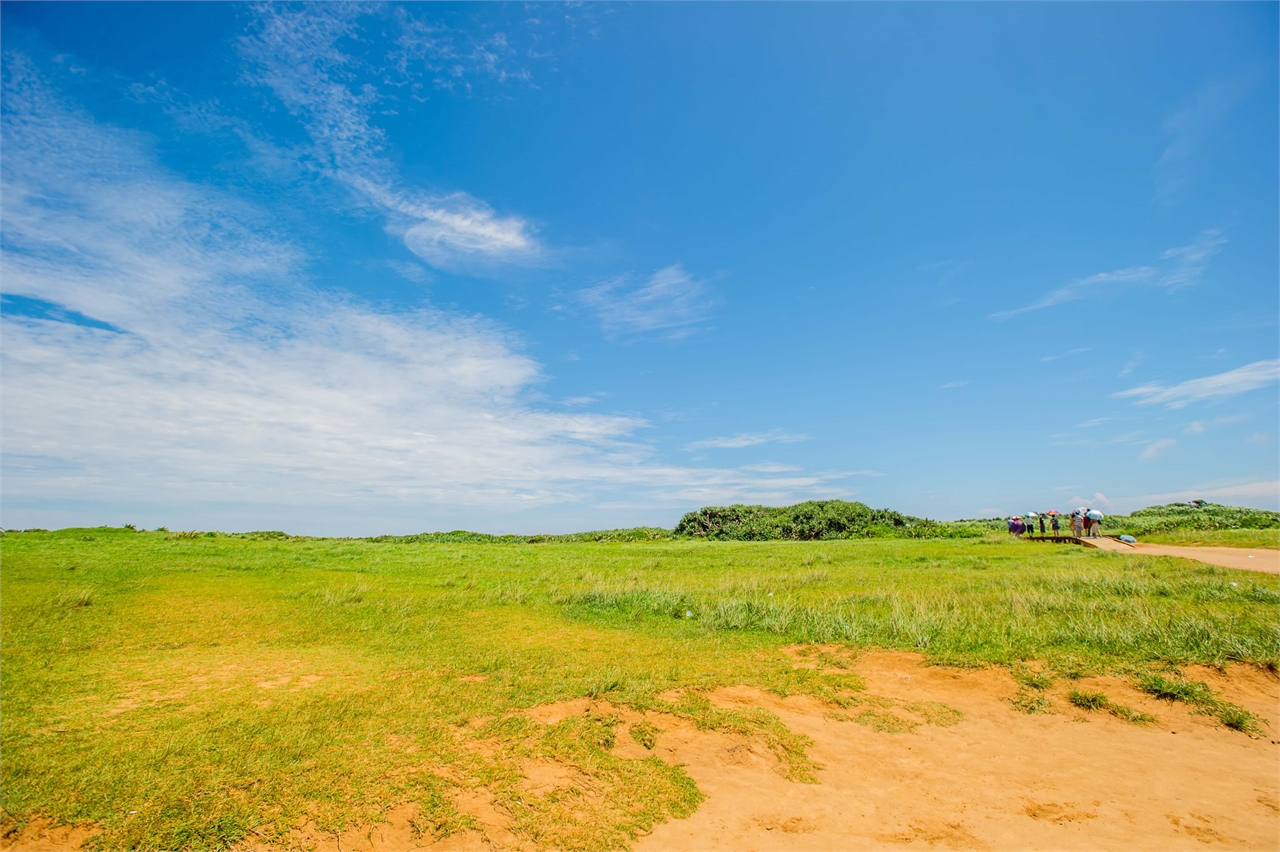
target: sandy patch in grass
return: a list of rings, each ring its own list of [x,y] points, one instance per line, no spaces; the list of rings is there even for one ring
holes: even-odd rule
[[[664,823],[636,845],[636,850],[831,850],[887,848],[1003,849],[1198,849],[1206,842],[1247,849],[1275,849],[1280,831],[1280,797],[1277,779],[1280,684],[1269,674],[1240,666],[1225,674],[1210,670],[1188,671],[1190,677],[1206,680],[1226,698],[1271,720],[1265,736],[1257,739],[1222,727],[1213,719],[1141,693],[1122,678],[1093,678],[1057,683],[1047,691],[1052,713],[1027,716],[1010,705],[1018,685],[1005,670],[959,670],[923,666],[915,654],[864,654],[853,668],[868,681],[868,693],[897,701],[895,709],[932,702],[956,708],[964,717],[950,728],[923,724],[909,732],[889,733],[831,718],[830,708],[806,696],[780,697],[743,687],[718,690],[710,695],[720,706],[765,706],[792,729],[815,740],[809,753],[820,766],[818,785],[789,782],[771,770],[773,756],[754,745],[758,762],[729,760],[729,741],[713,744],[707,733],[690,738],[660,733],[657,750],[664,759],[682,762],[708,799],[690,819]],[[1134,725],[1106,713],[1086,713],[1070,706],[1063,697],[1068,686],[1103,691],[1114,700],[1158,717],[1156,725]]]
[[[37,818],[30,821],[16,836],[4,838],[0,845],[7,852],[60,852],[80,849],[85,842],[99,832],[96,828],[89,826],[53,826],[45,820]]]

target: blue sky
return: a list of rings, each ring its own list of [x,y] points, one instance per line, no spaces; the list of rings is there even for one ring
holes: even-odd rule
[[[310,5],[4,3],[3,15],[3,525],[13,527],[105,524],[363,534],[466,528],[503,533],[673,523],[703,504],[840,497],[941,519],[1092,505],[1114,512],[1191,497],[1277,509],[1278,244],[1277,4],[956,4]]]

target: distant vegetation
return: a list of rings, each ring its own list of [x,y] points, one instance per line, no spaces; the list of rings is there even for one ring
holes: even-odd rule
[[[504,544],[646,542],[695,539],[735,541],[803,541],[877,538],[942,539],[975,538],[1006,531],[1005,518],[969,519],[944,522],[910,516],[888,509],[874,509],[858,501],[808,501],[785,507],[754,505],[707,506],[684,515],[674,529],[639,527],[564,534],[496,535],[461,530],[404,535],[367,537],[367,541],[395,543]],[[1143,508],[1128,515],[1108,515],[1103,525],[1105,535],[1129,534],[1155,542],[1275,547],[1280,540],[1280,512],[1195,501]],[[278,531],[260,531],[228,534],[211,532],[171,532],[161,529],[172,540],[229,536],[246,540],[303,540],[309,538]],[[1064,517],[1064,532],[1070,531]]]
[[[1110,516],[1109,531],[1130,534],[1136,537],[1147,535],[1180,531],[1256,530],[1280,529],[1280,513],[1258,509],[1229,506],[1198,501],[1192,503],[1175,503],[1138,510],[1127,516]]]
[[[872,509],[863,503],[829,500],[806,502],[787,507],[776,508],[756,505],[734,505],[726,507],[708,507],[686,514],[673,530],[674,536],[723,540],[756,541],[781,540],[825,540],[859,538],[943,538],[980,537],[988,529],[983,522],[942,523],[905,515],[889,509]]]
[[[675,536],[727,540],[757,541],[776,540],[824,540],[862,538],[969,538],[1006,530],[1003,518],[940,522],[908,516],[888,509],[873,509],[861,503],[833,500],[807,502],[784,508],[737,505],[725,507],[708,507],[686,514],[673,531]],[[1139,537],[1174,535],[1190,531],[1280,530],[1280,513],[1265,510],[1198,502],[1149,507],[1127,515],[1111,515],[1103,522],[1106,534],[1126,533]]]

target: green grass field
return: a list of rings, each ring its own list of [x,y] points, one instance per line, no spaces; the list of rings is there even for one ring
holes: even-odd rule
[[[857,716],[864,685],[835,656],[825,669],[797,669],[783,648],[800,642],[914,650],[944,665],[1010,665],[1037,660],[1062,677],[1109,671],[1141,676],[1170,675],[1185,663],[1280,665],[1280,577],[1221,569],[1191,561],[1036,545],[1001,538],[792,542],[659,542],[504,544],[302,539],[88,529],[4,534],[0,610],[4,830],[16,831],[32,816],[97,823],[101,848],[223,848],[249,835],[276,838],[306,817],[326,830],[371,823],[400,801],[421,804],[420,830],[440,836],[470,825],[453,801],[461,789],[485,787],[511,816],[515,834],[545,849],[614,849],[660,821],[690,814],[702,797],[683,770],[656,759],[623,760],[609,751],[623,729],[612,716],[581,716],[544,726],[516,712],[548,701],[605,696],[616,706],[676,713],[703,727],[746,732],[770,746],[795,781],[812,780],[805,742],[765,711],[727,711],[711,706],[698,690],[746,683],[784,694],[809,693]],[[594,794],[531,794],[521,787],[521,761],[538,756],[576,767]]]
[[[1146,534],[1140,540],[1147,543],[1189,546],[1207,546],[1280,549],[1280,530],[1272,529],[1233,529],[1231,530],[1176,530],[1168,532]]]

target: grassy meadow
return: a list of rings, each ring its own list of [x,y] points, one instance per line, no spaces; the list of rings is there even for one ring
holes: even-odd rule
[[[1243,529],[1209,530],[1182,529],[1144,535],[1141,541],[1154,544],[1164,544],[1184,546],[1202,546],[1280,549],[1280,529]]]
[[[814,780],[804,741],[768,712],[712,707],[701,691],[733,683],[817,696],[855,720],[868,698],[847,660],[860,648],[916,650],[943,665],[1036,665],[1041,679],[1112,671],[1181,690],[1178,668],[1190,663],[1280,666],[1280,577],[1224,569],[1180,559],[1116,554],[996,538],[738,542],[689,540],[519,543],[303,539],[274,534],[177,534],[101,528],[4,534],[0,611],[4,832],[14,832],[37,814],[58,823],[93,822],[100,848],[203,849],[282,837],[308,817],[325,831],[372,823],[398,802],[420,804],[419,831],[440,837],[473,825],[456,803],[462,791],[486,789],[524,842],[546,849],[617,849],[659,822],[692,814],[702,797],[686,772],[655,757],[627,760],[610,753],[616,736],[652,739],[645,726],[607,715],[578,716],[545,726],[518,711],[565,699],[602,696],[618,707],[675,714],[706,728],[745,732],[769,746],[796,783]],[[534,793],[521,786],[523,763],[536,758],[568,765],[588,780],[582,791]],[[825,660],[819,669],[798,668],[784,648],[800,644]],[[947,724],[945,708],[916,708],[921,718]],[[1084,692],[1077,700],[1117,712]]]

